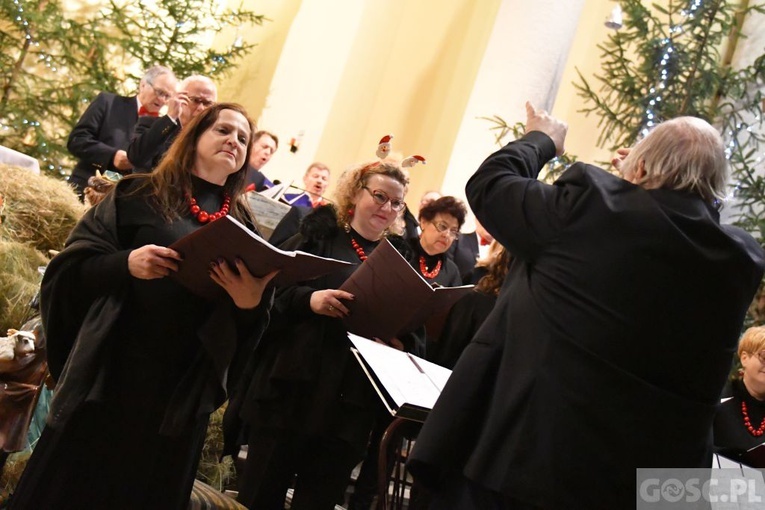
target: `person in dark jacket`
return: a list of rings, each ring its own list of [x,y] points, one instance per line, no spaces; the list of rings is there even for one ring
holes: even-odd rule
[[[354,168],[340,176],[335,195],[336,210],[333,206],[320,206],[304,217],[298,233],[281,246],[285,249],[296,249],[357,264],[320,278],[278,290],[274,308],[274,320],[256,352],[247,388],[243,392],[240,415],[250,431],[246,466],[238,483],[240,502],[252,509],[283,509],[286,492],[296,476],[292,509],[332,509],[342,498],[353,468],[362,458],[375,417],[382,404],[350,350],[351,345],[342,318],[349,313],[346,303],[355,297],[338,288],[379,244],[404,204],[408,179],[398,164],[385,160]],[[416,352],[423,347],[423,339],[409,333],[390,342],[398,348]],[[408,261],[412,258],[407,244],[401,237],[387,236]]]
[[[444,286],[460,286],[462,282],[458,268],[452,259],[447,254],[452,244],[459,236],[459,230],[464,222],[467,210],[463,202],[451,196],[445,196],[429,202],[420,209],[419,216],[419,221],[421,232],[417,241],[411,243],[418,256],[418,263],[414,266],[428,282]]]
[[[275,152],[278,148],[278,137],[269,131],[259,130],[254,133],[252,141],[252,145],[246,177],[246,191],[262,191],[271,187],[274,185],[262,172],[263,167],[268,163]]]
[[[562,151],[567,126],[527,103],[526,134],[490,156],[467,183],[466,192],[471,208],[489,233],[512,253],[514,259],[493,311],[463,353],[418,438],[407,465],[419,481],[435,490],[432,508],[571,508],[606,509],[635,507],[637,467],[711,467],[712,423],[746,311],[762,277],[765,260],[761,246],[743,230],[720,224],[716,203],[725,193],[727,163],[721,135],[699,118],[683,117],[663,122],[615,162],[623,175],[619,177],[578,161],[552,185],[536,180],[545,163]]]
[[[209,77],[198,75],[193,75],[184,79],[178,86],[178,90],[168,102],[167,113],[160,117],[146,115],[139,118],[132,135],[130,143],[127,149],[127,156],[133,166],[133,172],[150,172],[156,168],[183,126],[188,125],[193,118],[198,115],[217,101],[217,90],[213,81]]]
[[[449,369],[453,369],[462,352],[472,339],[475,334],[493,309],[500,289],[503,284],[509,268],[511,258],[508,252],[495,241],[491,242],[489,254],[485,259],[479,259],[476,264],[475,269],[480,276],[473,292],[463,297],[453,306],[449,312],[438,342],[429,343],[427,347],[427,358],[431,361]]]
[[[742,367],[738,377],[731,382],[731,397],[724,400],[720,405],[714,423],[714,446],[720,454],[756,468],[765,468],[761,455],[755,458],[746,452],[765,442],[765,326],[749,327],[740,340],[738,348],[738,357]]]
[[[169,68],[161,66],[153,66],[147,70],[139,84],[138,95],[127,97],[105,92],[101,92],[85,111],[72,130],[68,138],[67,149],[78,161],[67,181],[74,187],[81,199],[89,178],[95,175],[97,169],[102,173],[109,170],[127,174],[132,170],[133,164],[127,157],[127,150],[133,130],[140,116],[157,116],[159,111],[174,94],[176,86],[176,78]]]
[[[57,383],[46,426],[12,498],[11,508],[22,510],[131,509],[186,510],[210,414],[222,404],[228,388],[237,383],[239,360],[249,356],[267,323],[273,291],[265,287],[274,274],[255,279],[241,262],[230,268],[225,261],[211,263],[210,275],[229,295],[212,302],[195,295],[170,276],[178,267],[181,255],[166,246],[203,226],[206,216],[221,217],[229,214],[252,225],[248,205],[241,197],[252,125],[241,105],[218,104],[200,115],[182,132],[155,173],[125,176],[97,206],[90,209],[73,231],[64,250],[51,261],[43,278],[41,300],[50,371]]]
[[[461,282],[458,268],[447,254],[452,243],[459,235],[459,230],[464,222],[467,210],[463,202],[451,196],[444,196],[422,203],[419,213],[419,223],[421,230],[419,237],[409,241],[416,256],[413,266],[429,284],[441,286],[460,286]],[[368,509],[377,490],[379,449],[381,440],[392,419],[388,412],[380,412],[372,432],[366,454],[354,487],[354,491],[349,502],[350,510]],[[426,356],[434,340],[434,335],[427,334],[426,345]]]

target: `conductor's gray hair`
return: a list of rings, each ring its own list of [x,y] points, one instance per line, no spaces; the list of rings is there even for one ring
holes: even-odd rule
[[[651,188],[663,188],[688,191],[698,194],[707,202],[714,203],[723,199],[728,175],[728,164],[725,154],[723,141],[720,133],[704,120],[694,117],[679,117],[660,124],[633,148],[623,162],[622,171],[638,169],[640,160],[644,162],[645,174],[636,184]]]

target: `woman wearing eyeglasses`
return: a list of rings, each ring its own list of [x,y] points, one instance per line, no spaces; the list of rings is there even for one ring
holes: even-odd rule
[[[348,314],[347,303],[355,297],[338,289],[351,273],[374,251],[405,204],[408,178],[397,164],[385,160],[347,171],[340,178],[334,198],[337,209],[332,206],[317,207],[303,219],[300,232],[285,242],[281,248],[302,250],[318,255],[353,262],[353,266],[324,277],[280,290],[275,301],[273,321],[261,343],[250,367],[251,381],[232,403],[227,422],[231,424],[232,414],[240,407],[239,415],[250,428],[247,462],[239,481],[239,501],[253,509],[282,509],[286,492],[296,475],[292,508],[332,509],[341,499],[353,468],[362,458],[380,402],[351,352],[346,330],[341,318]],[[389,235],[388,239],[409,260],[413,259],[408,244],[400,237]],[[398,339],[404,349],[414,350],[419,341],[413,334]]]
[[[758,461],[750,455],[745,454],[747,450],[765,442],[765,326],[747,328],[739,343],[738,354],[742,367],[737,378],[731,382],[732,397],[726,400],[719,406],[714,425],[714,444],[719,453],[757,468],[765,468],[765,464],[762,460]]]
[[[462,284],[459,269],[447,254],[449,249],[454,241],[459,236],[459,232],[464,222],[467,211],[463,202],[453,196],[444,196],[423,206],[419,212],[419,218],[421,233],[418,241],[412,243],[417,253],[417,261],[415,267],[429,283],[444,286],[458,286]]]

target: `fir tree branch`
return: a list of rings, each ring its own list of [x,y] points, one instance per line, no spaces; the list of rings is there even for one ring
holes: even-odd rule
[[[23,64],[27,56],[32,39],[28,29],[25,35],[24,42],[18,58],[14,64],[13,69],[10,76],[3,87],[2,97],[0,99],[0,114],[4,115],[5,110],[13,87],[21,72]]]
[[[678,114],[688,114],[689,107],[694,91],[694,83],[699,71],[699,66],[704,57],[709,41],[709,35],[713,24],[721,5],[722,0],[717,0],[713,5],[708,17],[708,22],[705,28],[702,39],[697,42],[695,54],[692,60],[693,64],[689,73],[689,77],[685,84],[685,94]]]

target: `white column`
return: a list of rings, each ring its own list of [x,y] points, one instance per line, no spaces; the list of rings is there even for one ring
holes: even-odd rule
[[[497,149],[488,121],[479,118],[499,114],[509,123],[525,120],[524,102],[528,99],[537,106],[551,111],[585,0],[539,0],[532,2],[524,0],[504,0],[500,7],[492,33],[456,139],[442,187],[444,193],[464,198],[464,187],[467,180],[489,154]]]
[[[277,66],[263,110],[258,122],[259,127],[276,133],[280,138],[279,149],[263,171],[271,179],[278,179],[284,182],[295,179],[297,185],[302,186],[302,177],[309,164],[313,162],[324,129],[349,55],[352,49],[365,3],[357,0],[332,0],[332,9],[322,0],[303,0],[291,27]],[[290,138],[297,136],[301,131],[303,135],[298,151],[292,154],[289,149]],[[339,175],[338,169],[333,169],[333,176]]]

